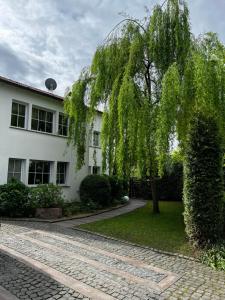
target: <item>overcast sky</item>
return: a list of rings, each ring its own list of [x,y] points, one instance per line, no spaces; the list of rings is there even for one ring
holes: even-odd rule
[[[105,37],[110,31],[123,17],[118,12],[124,12],[136,18],[142,19],[145,14],[145,6],[151,9],[156,2],[162,4],[163,0],[45,0],[0,0],[0,75],[43,89],[45,89],[44,82],[46,78],[51,77],[56,79],[58,87],[55,93],[63,95],[66,87],[71,85],[78,77],[80,72],[83,67],[89,65],[97,45],[101,44]],[[188,0],[192,30],[196,34],[211,31],[217,32],[221,40],[225,43],[225,0]]]

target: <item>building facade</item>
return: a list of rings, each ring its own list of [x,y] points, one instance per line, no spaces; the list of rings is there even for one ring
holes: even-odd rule
[[[101,173],[102,158],[100,144],[101,116],[100,112],[97,113],[89,139],[87,139],[87,147],[85,155],[85,164],[80,170],[76,170],[76,159],[75,152],[72,146],[67,144],[68,125],[69,119],[63,114],[63,98],[48,92],[37,89],[8,79],[0,76],[0,134],[1,138],[0,147],[0,184],[6,183],[13,177],[17,178],[30,187],[34,187],[39,184],[52,183],[60,185],[67,200],[74,200],[79,198],[79,187],[82,180],[86,175],[93,173]]]

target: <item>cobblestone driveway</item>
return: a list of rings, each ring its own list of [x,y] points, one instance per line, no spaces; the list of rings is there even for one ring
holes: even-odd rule
[[[98,300],[127,299],[139,300],[152,299],[225,299],[225,274],[221,272],[216,272],[201,264],[187,259],[160,253],[147,249],[116,241],[85,232],[79,231],[50,224],[38,223],[6,222],[2,224],[0,236],[0,285],[19,299],[53,299],[94,299]]]

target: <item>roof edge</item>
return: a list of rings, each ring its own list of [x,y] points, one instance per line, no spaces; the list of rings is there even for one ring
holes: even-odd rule
[[[6,83],[6,84],[10,85],[30,91],[40,95],[52,98],[59,101],[64,101],[64,97],[58,95],[52,94],[54,93],[49,92],[36,88],[33,87],[16,81],[10,79],[2,76],[0,76],[0,82]]]

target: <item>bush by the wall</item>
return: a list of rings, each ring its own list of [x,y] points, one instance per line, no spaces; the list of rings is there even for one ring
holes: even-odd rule
[[[111,187],[111,194],[112,200],[121,200],[121,197],[125,195],[128,193],[126,189],[126,183],[125,181],[121,179],[116,176],[107,176]]]
[[[29,188],[19,181],[13,179],[7,184],[1,185],[0,188],[0,213],[2,216],[15,217],[28,216],[33,213],[33,208],[30,204],[29,193]]]
[[[184,218],[186,226],[186,231],[189,238],[193,245],[203,247],[217,242],[222,237],[223,223],[223,181],[222,158],[223,153],[221,143],[218,126],[213,117],[204,115],[200,113],[196,113],[191,124],[187,142],[185,157],[184,178],[184,205],[185,207]]]
[[[80,188],[80,198],[83,205],[86,206],[91,203],[92,209],[96,204],[96,208],[101,208],[106,207],[111,205],[111,189],[109,181],[107,177],[106,176],[98,175],[89,175],[85,177],[81,183]]]
[[[64,199],[62,195],[62,191],[61,187],[53,184],[43,184],[31,189],[30,192],[30,203],[31,201],[33,207],[38,208],[55,208],[62,207],[64,202]]]

